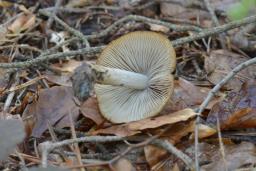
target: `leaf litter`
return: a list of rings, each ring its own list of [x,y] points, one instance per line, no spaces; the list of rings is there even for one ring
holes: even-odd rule
[[[187,168],[180,159],[165,150],[152,145],[146,145],[143,152],[136,153],[135,157],[131,157],[129,153],[123,156],[110,167],[98,167],[95,163],[105,161],[103,156],[119,156],[126,147],[132,147],[134,143],[139,143],[146,138],[157,135],[169,126],[170,130],[162,134],[159,138],[167,141],[194,160],[194,135],[196,110],[202,103],[213,86],[219,83],[221,79],[239,64],[250,59],[250,53],[245,52],[235,49],[234,45],[243,50],[246,48],[246,44],[238,44],[231,39],[230,47],[225,50],[219,48],[219,40],[212,37],[208,42],[198,41],[175,48],[178,58],[178,62],[192,61],[192,65],[188,65],[189,74],[184,79],[180,77],[175,80],[175,87],[173,95],[158,116],[124,124],[112,124],[102,117],[98,105],[97,99],[94,94],[84,102],[78,102],[72,90],[71,76],[75,68],[84,62],[94,63],[98,54],[87,55],[81,54],[72,59],[65,57],[55,60],[51,60],[34,67],[18,70],[17,75],[19,79],[8,79],[9,70],[0,69],[0,83],[1,101],[1,110],[4,105],[12,119],[1,119],[0,159],[7,161],[7,165],[1,164],[0,168],[16,167],[20,168],[20,159],[13,157],[13,149],[18,149],[33,156],[38,156],[36,141],[53,141],[55,136],[60,141],[71,138],[69,114],[74,121],[77,135],[82,136],[89,136],[96,135],[102,137],[109,135],[115,135],[133,139],[113,143],[80,143],[81,158],[83,158],[86,164],[94,163],[95,167],[89,167],[93,170],[107,169],[124,170],[182,170]],[[255,118],[255,77],[255,64],[238,73],[211,101],[201,117],[202,122],[198,125],[200,141],[198,145],[200,150],[200,161],[202,170],[231,170],[254,167],[255,163]],[[46,8],[51,11],[56,4],[48,1],[40,2],[38,7],[33,1],[27,1],[22,4],[15,2],[0,1],[0,7],[4,9],[1,13],[2,24],[0,28],[0,39],[1,63],[19,62],[35,58],[40,54],[46,52],[51,54],[71,51],[85,47],[79,40],[69,44],[61,45],[75,36],[55,21],[50,24],[49,19],[39,14],[40,9]],[[155,5],[146,5],[146,1],[129,2],[120,0],[94,1],[71,1],[63,2],[55,14],[73,28],[79,30],[84,34],[92,34],[99,33],[120,18],[124,17],[128,14],[140,15],[174,23],[203,27],[212,27],[213,23],[211,17],[207,11],[197,9],[198,3],[182,1],[178,3],[162,2],[151,2]],[[184,36],[197,34],[193,31],[178,32],[169,28],[164,25],[145,22],[128,22],[117,27],[106,36],[88,40],[91,46],[97,46],[106,45],[114,39],[126,33],[136,30],[151,30],[167,35],[170,40],[174,40]],[[49,162],[58,161],[60,165],[70,167],[81,167],[75,166],[77,154],[71,145],[50,153]],[[234,1],[226,0],[222,1],[210,1],[213,7],[219,12],[226,13]],[[245,36],[248,46],[248,52],[253,52],[253,47],[248,45],[254,44],[254,33],[250,30]],[[219,120],[224,152],[220,150],[217,134],[217,119]],[[25,163],[28,167],[41,164],[24,156]],[[33,167],[28,170],[65,170],[65,168],[44,168]],[[190,73],[206,73],[205,80],[188,78],[198,78]],[[60,158],[60,153],[67,155],[70,160],[75,160],[69,164]],[[236,34],[230,31],[228,36],[235,38]],[[23,121],[12,118],[20,115]],[[237,135],[236,140],[230,135]],[[218,20],[225,22],[221,16]],[[8,107],[8,99],[12,99]],[[60,46],[52,50],[51,47]],[[55,132],[49,131],[53,127]],[[19,147],[22,142],[24,148]]]

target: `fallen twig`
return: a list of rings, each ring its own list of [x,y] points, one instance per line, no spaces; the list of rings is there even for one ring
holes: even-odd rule
[[[56,0],[55,7],[54,5],[53,10],[52,12],[55,16],[56,14],[58,10],[57,11],[58,7],[62,6],[61,5],[63,0]],[[53,16],[50,16],[47,22],[47,28],[50,28],[53,22]]]
[[[85,165],[75,166],[75,168],[96,166],[109,165],[110,167],[117,161],[131,151],[140,147],[143,147],[149,144],[154,144],[162,148],[167,150],[170,153],[175,155],[183,161],[190,169],[194,169],[195,168],[191,158],[179,150],[174,146],[167,141],[165,141],[158,139],[162,134],[168,130],[169,130],[169,126],[162,131],[162,132],[147,139],[139,143],[135,144],[129,144],[129,146],[120,154],[112,159],[111,160],[98,163],[87,164]],[[92,142],[96,143],[103,142],[110,142],[121,141],[127,139],[122,137],[116,136],[90,136],[88,137],[76,138],[53,143],[48,141],[41,144],[42,152],[42,165],[43,167],[47,167],[47,157],[49,152],[55,148],[70,144],[81,142]]]
[[[34,59],[28,60],[24,62],[20,62],[6,63],[0,63],[0,68],[24,68],[29,67],[31,66],[39,63],[42,62],[55,59],[63,59],[67,57],[73,56],[74,57],[76,55],[81,55],[92,54],[101,52],[101,50],[106,46],[101,46],[97,47],[85,48],[73,51],[59,53],[46,55],[43,54]]]
[[[204,3],[211,16],[212,20],[214,24],[214,26],[220,26],[220,24],[215,13],[215,12],[210,3],[209,0],[204,0]],[[225,33],[224,35],[223,33],[218,36],[219,37],[222,48],[226,48],[226,47],[224,39],[225,37]]]
[[[79,55],[83,55],[97,53],[101,52],[101,50],[106,46],[98,46],[100,47],[95,47],[85,48],[73,51],[66,52],[47,55],[43,54],[34,59],[23,62],[7,63],[0,63],[0,68],[22,68],[29,67],[38,63],[49,60],[56,59],[60,59],[72,56]],[[223,32],[251,23],[256,22],[256,16],[252,16],[242,19],[243,20],[234,21],[230,23],[220,26],[209,29],[206,29],[199,33],[194,35],[172,41],[173,46],[178,46],[196,40],[201,39],[205,37]],[[105,30],[98,35],[100,35],[104,32],[108,32],[107,29]],[[97,35],[89,35],[93,37],[90,38],[97,36]]]
[[[86,46],[87,48],[90,47],[89,43],[85,35],[83,34],[79,31],[71,27],[63,21],[58,17],[55,14],[51,13],[41,10],[40,13],[46,16],[51,17],[61,25],[68,31],[75,36],[83,41],[83,42]]]
[[[178,40],[173,41],[173,45],[176,46],[178,46],[185,43],[189,43],[189,42],[204,38],[208,36],[213,35],[224,32],[228,30],[230,30],[244,25],[256,22],[256,15],[255,15],[243,19],[231,22],[227,24],[215,27],[208,29],[202,30],[201,32],[194,35],[189,36],[184,38],[176,39]]]

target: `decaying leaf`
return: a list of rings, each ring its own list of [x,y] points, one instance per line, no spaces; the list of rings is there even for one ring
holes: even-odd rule
[[[209,124],[216,125],[217,119],[218,118],[219,118],[220,124],[221,129],[226,129],[233,128],[231,129],[240,128],[255,128],[256,126],[256,114],[255,116],[256,108],[256,80],[252,80],[244,84],[241,90],[237,92],[235,91],[228,93],[226,99],[219,103],[218,103],[213,107],[208,116],[207,121]]]
[[[146,129],[155,128],[168,124],[172,124],[187,120],[197,115],[196,114],[192,109],[187,108],[187,109],[182,110],[177,112],[152,118],[149,118],[141,120],[128,123],[127,124],[115,125],[111,127],[105,129],[101,129],[94,132],[93,134],[114,134],[120,136],[128,136],[136,134]]]
[[[4,160],[15,148],[15,147],[17,144],[22,142],[22,141],[25,137],[24,127],[22,121],[14,119],[7,120],[1,119],[0,120],[0,138],[1,136],[0,145],[0,160]]]
[[[170,170],[170,163],[172,163],[176,161],[172,158],[170,158],[170,154],[165,150],[161,148],[157,147],[153,145],[149,145],[144,147],[145,156],[147,161],[151,168],[151,170],[158,170],[165,171]],[[191,121],[183,122],[175,124],[165,133],[161,136],[161,138],[167,140],[172,144],[176,144],[181,142],[182,138],[194,132],[195,126],[195,121]],[[208,137],[216,133],[216,130],[206,125],[200,124],[199,127],[199,139],[203,138]],[[190,136],[193,137],[193,136],[194,135]]]
[[[216,84],[220,82],[228,73],[238,65],[241,63],[251,59],[225,50],[215,50],[217,51],[212,51],[209,57],[205,59],[205,69],[208,74],[208,80],[214,84]],[[256,78],[256,65],[252,65],[241,71],[231,80],[225,85],[225,88],[233,90],[239,90],[244,82],[252,78]]]
[[[136,170],[128,159],[122,158],[120,159],[115,163],[113,164],[113,168],[117,171],[122,171],[120,170],[125,171],[136,171]]]
[[[205,87],[199,87],[194,85],[190,82],[184,79],[180,78],[178,79],[180,80],[175,81],[175,85],[173,94],[172,94],[171,98],[168,102],[164,108],[161,112],[161,114],[165,114],[181,110],[185,108],[194,108],[200,105],[206,97],[210,89]],[[222,95],[218,97],[214,98],[211,102],[211,105],[222,99]],[[208,108],[212,107],[209,104]]]
[[[35,15],[31,13],[32,14],[23,14],[18,17],[12,24],[8,26],[8,31],[9,29],[12,33],[17,34],[23,31],[28,29],[29,28],[33,27],[33,26],[35,23],[36,17]]]
[[[45,89],[39,92],[39,97],[38,101],[28,105],[27,108],[28,108],[23,115],[28,116],[34,117],[36,121],[35,120],[35,125],[32,132],[32,136],[36,137],[40,137],[43,132],[47,129],[47,122],[51,123],[53,125],[57,123],[58,122],[59,123],[55,126],[62,127],[66,127],[70,125],[69,119],[68,117],[68,113],[71,113],[74,120],[76,120],[79,114],[79,109],[76,105],[73,99],[73,95],[72,88],[68,87],[58,86],[53,87],[48,89]]]
[[[211,171],[230,170],[235,170],[241,167],[242,166],[250,166],[248,167],[255,165],[256,161],[256,150],[254,144],[246,142],[244,142],[239,145],[233,145],[225,146],[225,161],[224,161],[220,151],[213,153],[211,159],[211,163],[202,167],[202,170],[205,171]]]
[[[169,16],[174,18],[177,19],[188,21],[195,21],[196,16],[198,17],[203,21],[205,22],[201,23],[199,24],[205,27],[206,27],[205,23],[206,19],[209,19],[208,14],[206,11],[195,9],[197,8],[187,8],[192,5],[193,7],[193,2],[195,2],[195,0],[176,0],[176,2],[165,2],[165,1],[160,3],[160,10],[162,15],[165,16]]]
[[[65,74],[63,73],[60,75],[46,74],[44,75],[47,80],[52,83],[63,86],[70,87],[72,86],[72,83],[70,77],[71,79],[71,74]]]
[[[105,120],[101,114],[100,115],[100,111],[98,105],[97,99],[95,97],[91,97],[84,102],[83,103],[80,108],[81,111],[84,116],[92,120],[98,125],[102,124]]]
[[[69,60],[69,61],[62,64],[60,65],[62,66],[51,65],[53,66],[59,70],[60,71],[69,73],[73,73],[75,69],[83,63],[82,61],[73,60]]]
[[[151,169],[152,170],[156,170],[156,169],[161,171],[165,171],[164,164],[163,162],[167,160],[165,159],[168,158],[168,154],[167,151],[161,148],[157,147],[153,145],[148,145],[144,147],[144,151],[146,160],[149,165]],[[160,161],[162,165],[159,164]]]

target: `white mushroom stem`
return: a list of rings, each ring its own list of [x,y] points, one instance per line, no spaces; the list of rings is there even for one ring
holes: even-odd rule
[[[124,70],[106,67],[99,65],[88,64],[91,69],[92,75],[96,82],[99,83],[109,85],[119,86],[123,86],[135,89],[145,89],[148,85],[148,78],[147,76],[142,74]]]

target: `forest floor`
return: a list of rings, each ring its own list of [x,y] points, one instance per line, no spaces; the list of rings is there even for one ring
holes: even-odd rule
[[[56,0],[34,1],[30,0],[8,1],[2,0],[0,4],[0,111],[0,170],[49,170],[82,170],[145,171],[150,170],[154,171],[205,170],[209,171],[232,170],[254,170],[256,162],[256,65],[255,4],[252,0],[250,6],[243,1],[231,0],[151,0]],[[163,109],[153,117],[125,123],[115,124],[104,118],[99,109],[99,102],[93,88],[83,100],[76,96],[83,94],[84,87],[80,89],[74,88],[74,77],[75,69],[85,63],[95,64],[103,49],[116,39],[133,31],[150,31],[159,33],[169,39],[175,50],[176,56],[176,67],[174,73],[174,89]]]

